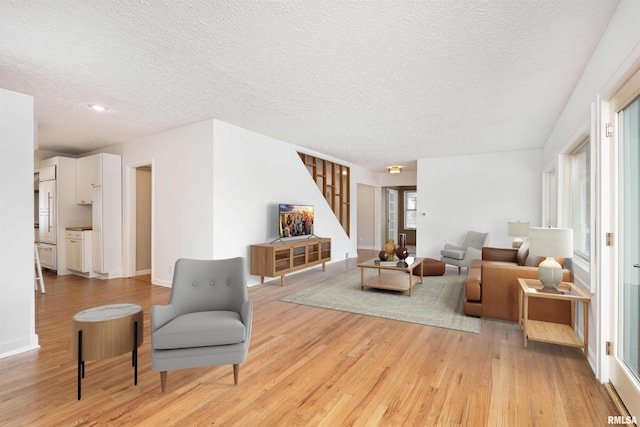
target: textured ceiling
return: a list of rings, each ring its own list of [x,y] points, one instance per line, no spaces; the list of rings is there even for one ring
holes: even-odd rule
[[[40,149],[77,154],[206,119],[218,119],[378,171],[393,163],[412,167],[419,158],[542,147],[616,8],[618,0],[475,0],[265,1],[47,0],[0,1],[0,87],[34,96]],[[110,110],[99,115],[86,107],[93,103],[105,104]]]

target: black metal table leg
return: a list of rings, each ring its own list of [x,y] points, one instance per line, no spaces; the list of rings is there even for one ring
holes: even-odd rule
[[[82,359],[82,330],[78,330],[78,377],[77,392],[77,396],[78,400],[81,400],[81,383],[84,376],[84,363]]]
[[[137,358],[138,348],[137,344],[138,336],[138,323],[136,320],[134,323],[134,343],[132,355],[132,362],[134,369],[134,385],[137,385],[137,375],[138,371]]]

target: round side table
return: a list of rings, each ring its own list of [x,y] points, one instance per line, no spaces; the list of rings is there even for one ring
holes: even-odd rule
[[[81,400],[81,383],[85,373],[85,360],[101,360],[121,355],[127,352],[132,351],[132,365],[134,369],[134,385],[137,385],[137,350],[143,341],[143,310],[141,306],[134,304],[113,304],[88,309],[75,314],[72,321],[72,357],[78,360],[78,400]]]

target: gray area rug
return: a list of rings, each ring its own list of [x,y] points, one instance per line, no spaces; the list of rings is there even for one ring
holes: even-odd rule
[[[463,310],[465,276],[450,275],[425,277],[422,284],[414,283],[412,296],[407,292],[390,291],[367,288],[361,290],[360,267],[328,279],[318,284],[279,299],[282,301],[378,317],[475,333],[480,333],[480,319],[464,315]],[[365,278],[377,274],[377,270],[366,269]],[[408,275],[402,272],[384,273]]]

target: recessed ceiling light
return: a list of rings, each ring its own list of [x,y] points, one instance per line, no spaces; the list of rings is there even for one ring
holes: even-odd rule
[[[90,104],[88,107],[95,111],[100,112],[106,111],[107,109],[107,108],[101,105],[95,104]]]

